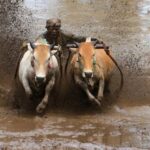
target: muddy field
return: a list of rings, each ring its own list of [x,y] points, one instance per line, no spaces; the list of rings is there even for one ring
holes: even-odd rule
[[[17,150],[50,150],[48,149],[57,150],[106,150],[150,150],[150,145],[150,77],[149,79],[150,72],[150,23],[150,0],[0,0],[0,89],[0,149]],[[110,96],[106,97],[102,110],[85,103],[85,96],[70,88],[66,97],[61,100],[57,100],[57,104],[55,108],[50,106],[43,116],[38,116],[33,112],[18,111],[10,107],[10,101],[13,99],[12,94],[13,75],[15,71],[16,61],[19,55],[19,48],[23,40],[33,41],[40,34],[45,31],[45,20],[54,17],[58,17],[62,19],[62,29],[80,35],[96,37],[104,41],[112,50],[116,59],[124,72],[125,80],[125,84],[122,92],[119,98],[115,99]],[[111,85],[112,90],[116,88],[119,83],[118,81],[119,77],[117,71],[113,77]],[[63,85],[69,81],[65,78]]]

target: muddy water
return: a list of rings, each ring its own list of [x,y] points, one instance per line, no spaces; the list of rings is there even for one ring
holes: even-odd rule
[[[86,149],[88,150],[119,149],[123,150],[150,149],[150,101],[150,84],[149,73],[150,56],[149,52],[150,46],[150,24],[150,4],[149,0],[89,0],[10,0],[0,0],[0,56],[0,97],[1,101],[0,114],[0,149],[56,149]],[[46,18],[57,17],[62,18],[62,28],[80,35],[91,36],[101,39],[109,45],[123,70],[125,75],[125,85],[121,95],[113,104],[110,97],[108,97],[107,104],[100,112],[91,107],[87,110],[78,105],[73,106],[76,111],[70,112],[63,108],[59,108],[54,111],[46,111],[44,116],[39,117],[32,113],[29,114],[11,109],[7,107],[7,96],[10,91],[11,83],[17,58],[19,54],[19,47],[23,40],[34,40],[41,32],[45,31],[45,24]],[[112,91],[114,85],[118,84],[117,80],[118,74],[116,73],[112,82]],[[72,93],[73,97],[76,93]],[[80,101],[80,97],[77,99]],[[109,102],[111,100],[111,106]]]

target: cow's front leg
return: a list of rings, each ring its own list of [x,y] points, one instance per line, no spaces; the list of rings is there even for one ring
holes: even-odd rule
[[[32,94],[32,91],[29,85],[29,83],[27,77],[24,76],[22,79],[22,83],[26,94],[28,98],[31,98]]]
[[[51,91],[54,85],[55,81],[55,76],[53,76],[50,81],[49,80],[47,87],[46,85],[45,93],[44,97],[40,103],[37,107],[36,110],[38,113],[42,113],[43,111],[46,107],[48,103],[48,98]]]
[[[100,106],[101,104],[100,103],[95,97],[89,90],[87,84],[83,81],[77,76],[76,75],[74,76],[75,80],[76,84],[77,84],[84,90],[88,97],[90,101],[94,101],[95,102]]]
[[[103,97],[104,88],[105,84],[105,82],[103,78],[102,77],[99,81],[99,86],[98,93],[97,97],[99,101],[102,101]]]

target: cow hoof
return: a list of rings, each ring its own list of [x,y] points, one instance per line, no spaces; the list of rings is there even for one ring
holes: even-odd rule
[[[97,99],[95,99],[96,104],[100,107],[101,106],[101,102]]]
[[[42,113],[44,109],[39,105],[38,107],[37,105],[36,112],[38,113]]]
[[[101,106],[101,104],[99,100],[93,97],[92,99],[89,99],[94,102],[99,106]]]
[[[103,99],[103,97],[101,96],[100,97],[99,95],[98,100],[100,103]]]

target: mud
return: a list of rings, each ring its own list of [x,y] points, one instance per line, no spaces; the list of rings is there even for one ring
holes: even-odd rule
[[[149,0],[87,0],[39,0],[1,0],[0,3],[0,87],[0,149],[30,149],[34,150],[43,149],[54,149],[58,150],[65,149],[78,150],[76,149],[98,150],[105,149],[110,150],[114,149],[125,150],[150,149],[150,105],[150,85],[149,72],[150,57],[149,52],[150,46],[149,42],[150,38],[149,26],[150,16],[150,4]],[[62,28],[75,34],[96,37],[103,40],[112,50],[115,57],[123,70],[125,78],[125,85],[119,98],[114,100],[110,95],[105,99],[105,103],[103,109],[99,110],[94,106],[85,103],[85,96],[77,92],[73,89],[69,88],[71,96],[67,97],[61,104],[67,103],[68,107],[49,107],[46,111],[44,115],[40,117],[33,113],[14,110],[8,107],[9,100],[12,98],[11,90],[17,57],[19,56],[19,48],[23,40],[33,41],[41,33],[45,31],[45,24],[46,18],[57,17],[62,18]],[[119,76],[116,70],[111,85],[112,92],[116,88],[119,83]],[[64,91],[69,89],[64,87]]]

